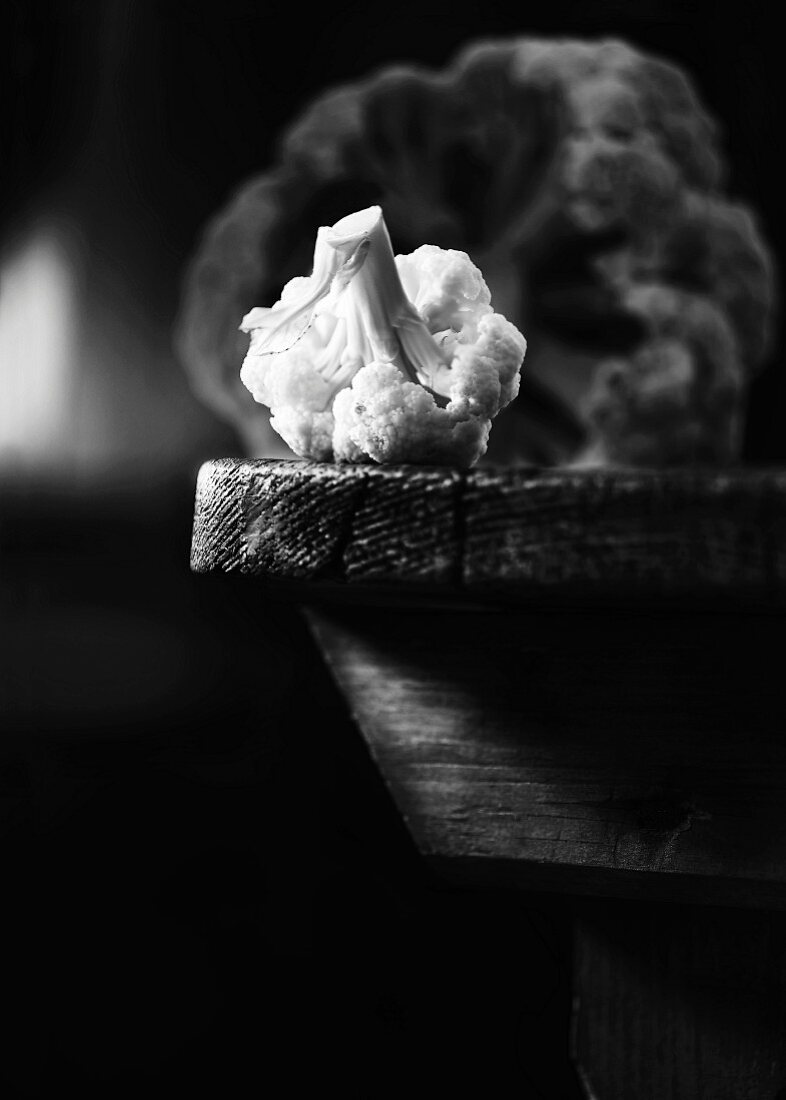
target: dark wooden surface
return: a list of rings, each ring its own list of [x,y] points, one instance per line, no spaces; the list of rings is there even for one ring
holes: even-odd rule
[[[203,465],[198,480],[191,568],[199,572],[239,570],[246,574],[278,579],[308,581],[323,579],[351,582],[369,580],[450,584],[457,581],[459,560],[456,506],[460,475],[450,470],[272,461],[245,462],[220,460]]]
[[[315,635],[421,850],[430,857],[455,862],[457,871],[487,873],[533,888],[743,904],[783,904],[786,899],[786,733],[781,618],[754,614],[674,616],[670,614],[434,614],[405,610],[313,608],[307,613]]]
[[[786,1083],[786,953],[786,824],[786,767],[781,616],[750,613],[675,615],[671,612],[454,614],[336,606],[309,610],[306,617],[420,851],[453,879],[630,900],[580,905],[576,922],[572,1054],[587,1100],[783,1100]]]
[[[594,598],[730,596],[767,602],[782,601],[786,585],[786,472],[618,471],[542,471],[522,469],[483,469],[461,472],[443,468],[344,466],[282,461],[222,460],[206,463],[199,475],[191,566],[198,572],[221,570],[304,585],[301,596],[313,596],[317,584],[394,587],[401,595],[435,590],[446,596],[540,600]]]
[[[628,1100],[632,1098],[686,1100],[782,1100],[786,1092],[786,914],[689,907],[626,905],[587,907],[576,923],[575,1005],[572,1050],[589,1100]]]
[[[472,471],[221,460],[203,466],[199,480],[192,555],[194,569],[237,572],[316,600],[329,585],[335,605],[310,610],[311,625],[421,851],[466,873],[488,871],[541,888],[755,904],[782,904],[786,896],[786,716],[782,667],[784,618],[779,609],[786,582],[786,473]],[[383,586],[389,591],[388,606],[363,607]],[[342,592],[355,600],[336,606]]]
[[[309,604],[307,620],[420,852],[454,876],[505,885],[639,900],[597,906],[577,920],[573,1054],[589,1100],[626,1100],[633,1095],[668,1100],[780,1100],[786,1080],[783,914],[758,911],[786,907],[786,710],[782,653],[786,580],[786,475],[780,473],[455,471],[222,461],[204,466],[199,481],[192,558],[195,571],[237,572]],[[643,907],[640,900],[690,905]],[[724,915],[713,903],[738,907]]]

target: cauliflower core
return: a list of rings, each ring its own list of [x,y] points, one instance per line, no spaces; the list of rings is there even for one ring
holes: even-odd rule
[[[242,320],[241,329],[252,336],[240,378],[258,402],[270,407],[272,426],[297,455],[320,461],[473,465],[486,450],[492,418],[516,397],[527,342],[513,324],[491,310],[489,291],[480,272],[465,253],[425,244],[409,255],[394,257],[380,206],[373,206],[318,230],[312,276],[292,278],[273,307],[252,309]]]

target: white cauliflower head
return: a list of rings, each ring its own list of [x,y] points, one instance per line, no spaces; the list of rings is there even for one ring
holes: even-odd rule
[[[480,272],[464,252],[423,245],[410,255],[394,257],[380,206],[374,206],[318,230],[312,276],[290,280],[273,308],[254,308],[243,320],[241,329],[251,334],[250,347],[241,370],[241,379],[257,401],[270,407],[273,427],[299,456],[322,461],[472,465],[486,450],[492,418],[516,396],[527,342],[516,327],[491,309],[489,290]]]

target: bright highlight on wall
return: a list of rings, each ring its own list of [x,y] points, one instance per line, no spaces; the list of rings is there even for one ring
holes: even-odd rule
[[[74,357],[77,289],[72,260],[57,228],[40,226],[0,264],[0,467],[49,467],[68,449],[66,436],[74,385]]]

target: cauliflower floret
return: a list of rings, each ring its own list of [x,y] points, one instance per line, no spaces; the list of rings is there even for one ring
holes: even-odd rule
[[[405,292],[417,309],[432,333],[453,329],[457,331],[472,322],[476,325],[482,316],[491,312],[490,292],[480,272],[465,252],[452,249],[443,249],[433,245],[422,245],[409,255],[396,257],[396,264]]]
[[[485,453],[491,428],[491,419],[517,395],[520,369],[527,343],[517,329],[501,315],[491,313],[481,316],[477,343],[456,345],[456,354],[447,370],[449,403],[440,409],[433,395],[421,386],[409,382],[390,364],[375,363],[363,368],[355,377],[350,388],[337,394],[333,408],[335,420],[334,449],[336,460],[355,461],[356,450],[378,462],[450,462],[464,466],[472,465]]]
[[[740,369],[735,333],[723,313],[716,306],[700,296],[657,285],[637,288],[628,295],[628,308],[641,314],[648,326],[647,338],[629,359],[616,358],[601,364],[586,402],[587,416],[600,430],[600,443],[582,459],[590,465],[600,461],[644,465],[658,461],[661,465],[730,461],[737,448],[740,429],[739,398],[744,382]]]
[[[486,451],[492,418],[516,396],[527,341],[509,321],[491,311],[489,292],[481,274],[465,253],[428,246],[394,259],[380,207],[371,207],[318,232],[312,276],[291,280],[272,309],[256,308],[244,317],[241,328],[252,335],[240,378],[256,399],[271,408],[271,425],[297,454],[320,461],[425,463],[470,466]]]
[[[491,418],[518,395],[520,380],[520,366],[526,351],[526,341],[517,328],[500,314],[490,313],[481,317],[478,326],[478,338],[474,344],[458,344],[451,368],[452,383],[450,391],[451,401],[448,407],[455,413]]]
[[[647,124],[637,90],[617,73],[595,77],[572,89],[570,97],[574,116],[572,133],[566,142],[565,184],[569,199],[568,208],[577,224],[587,230],[598,230],[632,222],[655,229],[671,218],[682,188],[681,172]]]
[[[289,351],[266,357],[264,352],[257,354],[258,335],[254,332],[247,356],[241,368],[241,379],[257,401],[273,408],[279,405],[289,405],[311,410],[321,410],[325,408],[331,395],[331,387],[313,365],[316,349],[312,339]]]
[[[491,426],[489,420],[477,417],[458,420],[449,408],[439,408],[431,394],[422,386],[405,380],[391,363],[371,363],[357,373],[351,387],[338,393],[334,405],[336,428],[334,438],[335,458],[340,461],[351,461],[358,452],[379,463],[415,463],[473,465],[485,451]]]
[[[271,418],[271,425],[292,450],[297,454],[309,457],[317,461],[330,461],[333,456],[333,441],[334,419],[331,411],[314,412],[295,408],[287,408],[277,407]]]
[[[241,379],[257,401],[266,405],[272,412],[271,424],[280,436],[295,453],[309,455],[319,460],[329,460],[332,455],[332,440],[333,418],[328,406],[332,395],[331,386],[314,367],[314,356],[317,349],[313,338],[305,340],[290,351],[266,357],[255,352],[262,334],[253,331],[250,349],[241,369]],[[253,313],[244,318],[243,324],[253,323]]]

